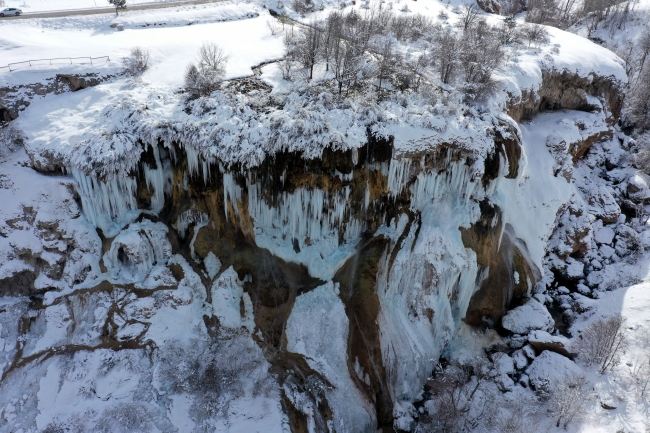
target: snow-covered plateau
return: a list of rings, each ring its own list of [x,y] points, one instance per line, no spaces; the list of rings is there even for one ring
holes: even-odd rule
[[[454,0],[358,2],[258,0],[211,3],[98,15],[0,22],[0,432],[548,432],[647,432],[650,376],[650,167],[637,155],[648,134],[628,121],[626,95],[639,81],[619,47],[639,43],[650,2],[633,2],[627,37],[584,18],[562,28],[528,24],[525,9],[507,19],[494,12],[516,2],[480,0],[479,7]],[[208,75],[196,52],[216,42],[227,59],[209,91],[202,91],[191,73]],[[617,323],[613,355],[602,355],[600,336]],[[62,0],[45,5],[32,1],[39,10],[93,7]],[[139,70],[130,68],[135,46],[143,48],[148,63]],[[90,65],[70,57],[103,57]]]

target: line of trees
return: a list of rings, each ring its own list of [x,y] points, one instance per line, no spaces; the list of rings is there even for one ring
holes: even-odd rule
[[[527,10],[526,19],[529,22],[554,26],[562,29],[566,29],[583,20],[588,20],[590,33],[598,28],[600,24],[606,21],[613,21],[616,27],[620,30],[626,21],[630,13],[638,2],[638,0],[528,0],[527,4],[523,5],[521,0],[507,0],[506,13],[516,13]]]
[[[409,89],[417,91],[422,81],[438,81],[445,85],[459,83],[470,93],[477,95],[489,88],[493,74],[505,61],[505,46],[530,46],[544,41],[548,37],[543,27],[535,24],[518,26],[514,19],[506,19],[500,25],[492,26],[483,18],[474,4],[456,11],[462,15],[458,28],[449,28],[431,18],[420,14],[406,15],[396,14],[391,10],[369,8],[361,12],[332,12],[323,21],[312,21],[297,31],[291,26],[285,32],[285,43],[287,47],[287,57],[280,65],[284,78],[291,78],[298,68],[308,80],[313,79],[315,67],[320,64],[336,83],[337,93],[344,96],[370,82],[375,84],[380,90],[389,86],[403,91]],[[416,50],[405,49],[405,43],[414,43]]]

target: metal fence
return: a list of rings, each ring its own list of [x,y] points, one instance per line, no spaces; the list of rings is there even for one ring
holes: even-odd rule
[[[38,66],[42,66],[66,64],[88,64],[93,65],[93,62],[97,63],[102,59],[106,59],[106,61],[110,61],[110,56],[102,56],[100,57],[74,57],[63,58],[41,59],[10,63],[5,66],[1,66],[0,70],[5,69],[12,71],[27,67]]]

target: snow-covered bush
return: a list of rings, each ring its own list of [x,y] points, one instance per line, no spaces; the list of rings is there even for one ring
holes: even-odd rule
[[[430,418],[425,420],[417,427],[416,432],[451,432],[470,431],[490,418],[495,408],[491,404],[493,388],[488,385],[493,384],[490,380],[495,374],[491,365],[486,358],[477,358],[467,365],[462,365],[456,362],[451,363],[445,368],[437,372],[430,382],[432,399],[424,403]]]
[[[130,403],[118,403],[113,407],[105,411],[95,427],[94,431],[98,433],[146,433],[152,431],[153,425],[151,416],[141,404],[128,402]]]
[[[122,63],[124,67],[125,73],[132,75],[136,75],[141,73],[145,71],[149,67],[150,53],[148,49],[144,49],[140,47],[132,48],[129,56],[122,59]]]
[[[556,420],[556,427],[561,427],[565,429],[573,420],[578,419],[584,412],[585,405],[591,400],[591,394],[588,388],[584,377],[580,377],[570,381],[558,383],[554,388],[550,390],[549,408]]]
[[[637,357],[633,363],[630,370],[630,374],[639,394],[641,398],[644,398],[650,389],[650,352],[646,351],[645,353]]]
[[[266,23],[271,35],[275,35],[279,33],[282,29],[282,26],[274,19],[268,19]]]
[[[229,57],[221,47],[212,42],[204,42],[199,50],[197,63],[192,63],[188,65],[185,76],[185,82],[186,88],[192,96],[206,96],[218,89],[225,74],[225,71]]]
[[[220,340],[204,341],[193,341],[188,344],[180,342],[161,351],[158,356],[157,380],[165,392],[176,393],[185,393],[195,396],[198,405],[197,410],[203,414],[205,419],[227,412],[229,402],[245,394],[245,389],[254,389],[258,394],[263,394],[270,388],[266,383],[269,378],[264,358],[248,336],[236,332],[232,335],[220,336]]]
[[[589,325],[578,338],[574,347],[579,352],[579,356],[588,364],[598,365],[600,373],[603,373],[617,365],[627,345],[627,340],[625,326],[625,319],[619,314],[614,315],[602,318]]]
[[[521,34],[527,42],[529,47],[532,45],[540,45],[548,42],[549,38],[548,31],[542,25],[533,23],[529,23],[521,28]]]

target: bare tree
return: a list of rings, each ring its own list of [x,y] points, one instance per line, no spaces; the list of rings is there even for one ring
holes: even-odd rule
[[[148,49],[144,49],[140,47],[135,47],[131,49],[130,56],[123,58],[122,62],[126,73],[132,75],[136,75],[141,73],[145,71],[149,67],[150,53]]]
[[[578,418],[584,412],[584,408],[591,398],[591,394],[586,385],[585,377],[580,377],[570,381],[558,383],[555,389],[550,390],[549,408],[551,412],[556,418],[556,427],[561,427],[565,429],[573,420]]]
[[[332,12],[327,18],[324,24],[323,37],[321,47],[321,58],[326,62],[326,71],[328,71],[333,57],[336,43],[341,34],[341,29],[343,18],[341,13],[337,12]]]
[[[540,44],[548,42],[549,37],[548,32],[542,25],[533,23],[529,23],[522,27],[521,33],[526,41],[528,42],[528,47],[534,44]]]
[[[636,46],[639,52],[638,70],[639,72],[644,70],[645,64],[647,58],[650,53],[650,27],[646,26],[641,35]],[[637,80],[638,80],[639,74]]]
[[[207,95],[218,89],[225,73],[225,70],[229,56],[225,54],[224,50],[216,44],[211,42],[204,42],[199,50],[197,64],[192,63],[186,68],[185,81],[186,87],[192,95],[196,96]]]
[[[636,358],[632,365],[630,373],[639,392],[641,398],[645,397],[646,392],[650,389],[650,353],[644,353]]]
[[[493,73],[502,63],[504,57],[504,53],[499,42],[491,33],[490,28],[484,23],[462,39],[460,58],[460,63],[465,73],[465,80],[467,83],[480,84],[489,84]]]
[[[221,47],[212,42],[204,42],[199,50],[198,65],[199,70],[203,72],[209,72],[221,78],[225,75],[225,69],[229,57]]]
[[[460,25],[464,32],[466,31],[479,20],[479,9],[475,3],[465,6],[461,10]]]
[[[521,33],[518,27],[514,16],[509,16],[504,19],[502,23],[497,27],[497,34],[502,45],[511,45],[516,44],[520,42]]]
[[[599,371],[603,373],[617,365],[620,361],[620,357],[626,347],[627,343],[626,333],[624,328],[625,320],[620,314],[610,316],[600,319],[588,326],[579,337],[575,346],[581,357],[589,364],[595,364],[599,366]]]
[[[394,73],[398,62],[398,58],[395,52],[393,43],[390,38],[385,38],[382,44],[378,48],[377,53],[379,58],[377,62],[377,74],[379,81],[379,89],[382,89],[382,81],[386,80]]]
[[[280,23],[279,23],[274,19],[268,19],[266,23],[269,30],[272,36],[273,35],[274,36],[282,30],[281,27]]]
[[[439,48],[436,54],[440,75],[440,79],[444,84],[448,84],[452,82],[455,75],[454,73],[460,57],[459,48],[460,43],[459,40],[455,34],[448,30],[441,35],[439,42]]]

